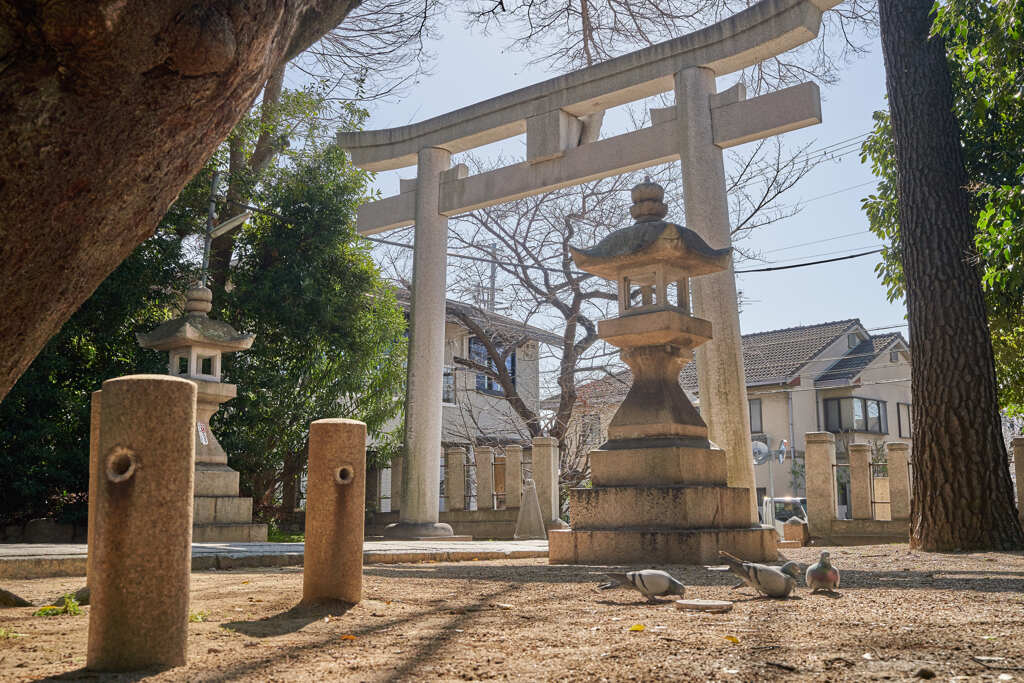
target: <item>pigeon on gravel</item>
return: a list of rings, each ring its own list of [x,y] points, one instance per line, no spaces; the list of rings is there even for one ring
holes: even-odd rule
[[[731,572],[737,576],[747,585],[768,597],[781,599],[788,597],[797,585],[798,567],[795,562],[788,562],[781,567],[775,567],[762,564],[746,562],[724,551],[719,551],[720,555],[727,564]]]
[[[631,587],[643,594],[651,602],[658,602],[655,596],[673,595],[684,596],[685,586],[665,571],[652,569],[641,570],[622,573],[606,573],[610,581],[599,586],[600,589],[606,590],[622,586]]]
[[[806,571],[805,578],[807,586],[812,589],[812,594],[820,590],[824,590],[833,591],[839,587],[840,581],[839,571],[830,564],[830,551],[822,551],[818,562],[808,567]]]

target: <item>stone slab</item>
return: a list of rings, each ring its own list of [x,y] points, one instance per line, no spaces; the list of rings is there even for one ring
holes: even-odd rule
[[[727,465],[724,453],[719,449],[694,448],[679,446],[610,450],[597,449],[590,452],[592,479],[594,486],[645,486],[696,485],[725,486],[727,479]]]
[[[239,473],[226,465],[210,463],[196,463],[194,496],[237,496],[239,491]]]
[[[697,529],[746,528],[750,526],[747,511],[749,500],[749,490],[720,486],[665,486],[661,487],[607,487],[581,488],[569,490],[572,529],[583,530],[633,528],[672,530]]]
[[[255,542],[263,542],[267,541],[268,528],[266,524],[244,522],[240,523],[213,523],[193,525],[193,541],[200,543],[208,542],[212,543]]]
[[[250,523],[252,519],[252,499],[234,496],[195,496],[194,501],[193,523],[197,525],[215,523],[225,524],[230,523]]]
[[[428,541],[368,541],[364,544],[363,565],[426,562],[446,562],[547,557],[549,543],[539,540],[517,541],[473,541],[451,542],[432,539]],[[24,579],[66,576],[85,576],[87,545],[83,544],[2,544],[0,548],[0,579]],[[192,571],[266,567],[302,566],[304,558],[304,543],[193,543],[192,548]]]
[[[765,562],[775,561],[777,554],[776,541],[777,535],[773,528],[759,527],[743,529],[712,529],[668,531],[622,530],[559,530],[548,532],[549,564],[629,565],[674,564],[711,564],[718,561],[718,550],[725,550],[750,561]]]

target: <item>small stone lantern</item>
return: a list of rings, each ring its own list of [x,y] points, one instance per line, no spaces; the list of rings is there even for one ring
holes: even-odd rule
[[[711,323],[690,315],[689,278],[724,270],[729,267],[730,249],[712,249],[692,230],[664,220],[667,210],[662,187],[648,179],[633,188],[631,214],[636,224],[611,233],[591,249],[571,249],[574,262],[582,270],[618,283],[619,318],[599,321],[599,337],[622,350],[621,357],[633,372],[633,385],[609,426],[609,448],[647,437],[673,439],[680,445],[708,448],[707,427],[680,387],[678,377],[683,366],[692,359],[693,349],[711,339]]]
[[[193,541],[266,541],[266,525],[252,523],[252,499],[239,497],[239,473],[228,466],[227,455],[210,429],[210,420],[221,404],[237,396],[236,385],[221,382],[221,354],[250,349],[255,335],[239,333],[226,322],[210,319],[208,314],[212,308],[212,291],[203,285],[187,290],[184,315],[162,324],[148,334],[140,333],[136,335],[141,347],[169,352],[168,374],[190,380],[197,385],[197,397],[195,507]]]

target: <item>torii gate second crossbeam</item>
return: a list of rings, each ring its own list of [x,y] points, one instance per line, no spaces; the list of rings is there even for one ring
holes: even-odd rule
[[[417,164],[417,179],[403,182],[399,195],[362,205],[358,215],[358,232],[367,235],[415,224],[405,444],[400,521],[387,530],[391,537],[412,538],[452,535],[450,526],[438,523],[448,216],[681,158],[686,224],[714,248],[731,247],[722,149],[821,122],[820,95],[815,83],[805,83],[748,100],[740,84],[718,94],[715,80],[803,44],[818,35],[823,13],[841,0],[766,0],[705,29],[418,123],[390,129],[338,134],[338,145],[350,152],[356,165],[369,170],[387,170]],[[727,452],[729,485],[754,489],[749,422],[734,272],[731,268],[693,283],[694,314],[712,321],[715,338],[697,350],[698,374],[702,411],[711,439]],[[588,115],[670,90],[675,92],[675,107],[651,110],[651,127],[597,141],[597,131],[588,130]],[[527,161],[470,177],[466,165],[451,166],[451,155],[526,132]],[[756,496],[751,495],[751,523],[757,523]]]

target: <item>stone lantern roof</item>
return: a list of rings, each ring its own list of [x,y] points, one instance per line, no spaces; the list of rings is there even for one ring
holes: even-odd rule
[[[256,335],[245,333],[240,333],[227,323],[209,318],[208,314],[212,307],[212,291],[205,287],[196,287],[188,290],[186,297],[185,314],[181,317],[165,322],[150,332],[136,334],[141,347],[159,350],[171,350],[198,345],[224,352],[240,351],[250,348]]]
[[[631,191],[633,202],[630,213],[636,222],[632,225],[610,233],[592,248],[570,248],[574,262],[581,270],[615,281],[621,273],[658,265],[669,267],[671,279],[684,276],[696,276],[720,271],[729,267],[730,248],[716,249],[710,246],[695,232],[683,226],[663,220],[667,214],[667,206],[664,202],[664,188],[648,179],[637,185]]]

